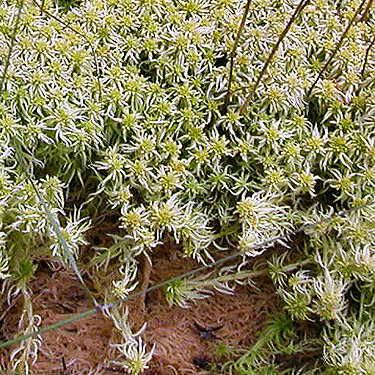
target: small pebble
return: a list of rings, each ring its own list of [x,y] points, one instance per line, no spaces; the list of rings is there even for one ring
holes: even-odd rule
[[[77,332],[78,330],[76,326],[72,325],[67,325],[65,328],[66,331],[71,332]]]

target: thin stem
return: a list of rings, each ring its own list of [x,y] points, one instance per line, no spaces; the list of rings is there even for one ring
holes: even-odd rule
[[[371,48],[374,46],[375,42],[375,36],[374,36],[369,46],[366,51],[365,56],[365,57],[362,70],[361,69],[361,74],[362,78],[363,78],[369,55]]]
[[[267,273],[267,270],[263,270],[259,271],[247,271],[241,272],[237,274],[231,274],[219,276],[215,278],[211,279],[205,280],[192,281],[191,285],[195,285],[205,287],[213,286],[215,283],[226,282],[236,280],[240,280],[247,279],[263,275]]]
[[[227,107],[228,107],[231,93],[231,91],[230,91],[233,78],[234,58],[236,54],[236,50],[242,33],[244,29],[245,23],[249,12],[251,0],[247,0],[247,1],[241,22],[240,26],[238,30],[237,34],[232,50],[230,54],[230,68],[229,75],[227,92],[225,97],[224,106],[224,111],[226,111]]]
[[[100,99],[102,98],[102,91],[100,79],[99,66],[96,53],[94,48],[92,44],[86,36],[75,29],[67,23],[62,20],[51,13],[44,9],[44,0],[42,4],[40,4],[35,0],[34,0],[35,4],[39,7],[41,12],[44,13],[49,17],[55,20],[65,26],[65,27],[79,35],[86,40],[90,47],[93,55],[95,65],[95,69],[97,77]]]
[[[45,0],[42,0],[40,7],[40,14],[42,15],[44,11],[44,6]]]
[[[359,13],[363,7],[366,1],[367,0],[363,0],[361,4],[360,4],[345,30],[342,35],[333,52],[316,79],[307,94],[307,97],[309,97],[317,83],[321,78],[324,72],[328,67],[332,61],[342,44],[349,30],[353,24]]]
[[[0,90],[3,91],[5,90],[4,85],[6,77],[7,72],[10,64],[10,60],[11,56],[14,46],[20,20],[24,3],[24,0],[22,0],[17,14],[14,27],[13,32],[10,43],[8,54],[5,63],[3,74],[1,80],[0,86]]]
[[[69,260],[71,266],[73,270],[81,284],[86,294],[92,301],[95,306],[99,305],[84,281],[82,276],[79,270],[73,255],[61,231],[58,223],[48,206],[46,201],[43,196],[39,191],[31,177],[25,162],[21,155],[20,146],[14,142],[14,147],[16,155],[19,160],[19,164],[27,179],[32,186],[45,212],[48,219],[52,226],[52,228],[56,235],[65,254]]]
[[[159,283],[135,293],[122,300],[118,300],[103,306],[98,305],[96,308],[77,314],[70,318],[43,328],[35,332],[20,336],[14,339],[1,343],[0,344],[0,349],[33,337],[37,336],[41,334],[61,327],[74,321],[79,320],[118,305],[122,303],[136,298],[151,291],[158,289],[173,282],[193,275],[197,273],[234,259],[240,256],[244,256],[243,252],[239,251],[228,256],[208,264],[199,267]],[[323,219],[311,224],[307,224],[300,227],[293,231],[288,232],[287,234],[273,237],[266,240],[262,243],[251,248],[257,250],[264,248],[269,249],[269,245],[281,240],[286,240],[292,236],[309,229],[313,228],[342,216],[346,216],[352,212],[375,205],[375,201],[358,206],[336,213],[325,219]]]
[[[364,22],[366,21],[371,8],[373,4],[374,0],[369,0],[368,4],[367,5],[363,14],[360,19],[360,22]]]
[[[252,100],[256,90],[260,83],[267,70],[268,66],[269,66],[281,43],[286,36],[295,20],[306,6],[309,4],[310,0],[301,0],[292,16],[289,21],[273,48],[257,80],[250,93],[241,107],[240,106],[239,115],[243,115],[247,110],[248,106]]]
[[[365,57],[362,70],[361,69],[361,74],[362,78],[363,78],[369,55],[370,51],[373,46],[375,42],[375,36],[374,36],[369,46],[366,50]],[[363,14],[361,17],[360,22],[364,22],[366,21],[371,8],[373,4],[374,0],[369,0],[369,1]]]
[[[42,328],[40,330],[24,335],[18,337],[0,344],[0,349],[33,337],[38,336],[44,333],[61,327],[72,322],[83,319],[87,317],[92,315],[97,312],[97,308],[94,308],[78,314],[77,314],[73,316],[68,319],[58,322]]]

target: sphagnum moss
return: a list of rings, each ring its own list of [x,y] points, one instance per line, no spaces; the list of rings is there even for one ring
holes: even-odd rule
[[[140,254],[152,258],[153,250],[169,233],[186,254],[206,263],[212,256],[212,249],[232,246],[242,250],[245,257],[260,254],[248,250],[254,245],[295,226],[316,221],[331,211],[374,201],[375,136],[374,53],[370,48],[374,39],[375,21],[370,0],[360,9],[358,1],[315,0],[304,7],[278,45],[267,71],[258,82],[247,111],[240,116],[238,112],[253,88],[280,36],[298,5],[296,0],[277,1],[265,0],[251,1],[240,37],[236,38],[246,2],[218,0],[213,1],[121,0],[117,1],[84,1],[67,5],[56,1],[43,1],[43,9],[30,2],[23,8],[8,66],[3,64],[5,79],[0,104],[0,276],[9,299],[22,292],[26,305],[30,297],[26,279],[23,289],[18,286],[21,262],[36,264],[41,254],[37,245],[43,244],[43,258],[65,262],[65,256],[35,192],[26,180],[17,155],[21,156],[52,213],[57,217],[69,249],[77,258],[87,230],[95,199],[121,211],[119,226],[124,232],[96,265],[106,267],[109,259],[117,259],[121,279],[102,286],[120,297],[134,289]],[[373,322],[375,221],[372,207],[334,221],[322,234],[313,230],[285,258],[272,260],[270,269],[287,313],[297,319],[322,320],[325,329],[321,337],[323,373],[371,374],[374,367],[372,330]],[[118,329],[128,333],[118,348],[125,357],[124,367],[134,374],[145,368],[152,355],[125,324]],[[20,5],[15,1],[2,1],[0,9],[0,48],[5,58]],[[88,190],[87,205],[70,211],[66,201],[67,195],[78,183]],[[39,343],[35,342],[13,354],[15,368],[28,370],[26,357],[35,358]],[[227,92],[230,66],[229,57],[236,42],[229,97]],[[257,362],[258,368],[276,368],[275,356],[270,355],[267,363]],[[27,317],[31,331],[37,324],[31,310]],[[288,268],[289,257],[301,260],[300,266]],[[288,373],[300,373],[296,367]]]

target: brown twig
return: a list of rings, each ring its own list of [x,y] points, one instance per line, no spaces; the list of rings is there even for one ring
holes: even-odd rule
[[[368,59],[371,48],[374,46],[375,42],[375,36],[374,36],[369,46],[366,51],[365,56],[365,57],[362,70],[361,69],[361,74],[362,78],[363,78],[365,71],[366,66]]]
[[[24,4],[24,0],[22,0],[20,5],[18,11],[16,18],[12,36],[11,39],[8,54],[6,58],[6,59],[0,85],[0,89],[1,91],[5,91],[3,86],[4,86],[5,81],[7,73],[10,63],[11,54],[12,54],[18,29],[18,27],[22,12]]]
[[[149,259],[146,255],[143,255],[143,260],[142,279],[142,283],[140,286],[140,290],[143,290],[147,288],[150,280],[151,271],[152,269],[152,265]],[[139,298],[139,302],[140,308],[141,313],[144,314],[146,309],[145,298],[146,300],[146,294],[142,294]]]
[[[355,21],[359,13],[363,7],[366,1],[367,0],[362,0],[361,4],[360,4],[345,30],[342,35],[333,52],[328,60],[322,69],[319,73],[318,76],[312,85],[307,94],[307,97],[309,97],[317,83],[321,78],[324,72],[328,67],[332,61],[334,57],[340,48],[349,30]]]
[[[73,32],[85,39],[86,41],[89,45],[91,49],[94,60],[96,74],[97,76],[98,85],[100,98],[102,98],[102,91],[100,79],[99,66],[97,56],[94,48],[92,44],[89,40],[85,35],[78,31],[58,17],[57,17],[51,13],[44,9],[44,1],[40,4],[35,0],[34,1],[35,5],[40,9],[41,13],[45,13],[44,14],[60,23]]]
[[[234,44],[232,50],[230,54],[230,68],[229,75],[227,92],[225,97],[224,106],[224,111],[226,111],[227,107],[228,107],[231,93],[231,91],[230,91],[233,78],[234,58],[236,54],[236,50],[242,33],[244,28],[245,23],[249,12],[251,0],[247,0],[247,1],[241,22],[240,26],[238,30]]]
[[[373,4],[374,0],[369,0],[369,1],[366,7],[364,12],[359,21],[360,22],[365,22],[367,19],[371,8]]]
[[[283,40],[286,36],[295,20],[305,7],[309,4],[310,0],[301,0],[292,16],[289,21],[273,48],[257,80],[250,93],[241,107],[240,106],[239,115],[243,115],[247,110],[248,106],[252,100],[256,90],[266,72],[268,67],[280,45]]]
[[[62,360],[63,374],[66,375],[68,374],[67,366],[66,365],[64,356],[62,356],[61,359]]]

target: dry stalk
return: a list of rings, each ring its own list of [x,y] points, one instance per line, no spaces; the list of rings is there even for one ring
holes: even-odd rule
[[[318,82],[321,78],[324,72],[328,67],[332,61],[338,51],[342,45],[345,38],[349,30],[357,18],[358,15],[366,2],[366,0],[363,0],[359,6],[356,11],[342,35],[333,52],[328,60],[322,69],[319,73],[318,76],[312,85],[307,94],[308,98],[311,94],[314,88]],[[370,0],[368,5],[372,5],[371,4],[373,0]]]
[[[249,12],[251,0],[247,0],[247,1],[239,29],[230,55],[230,68],[229,75],[227,92],[225,97],[224,106],[224,112],[225,112],[229,104],[230,97],[231,93],[231,86],[233,78],[234,59],[240,38],[244,29],[245,23]]]
[[[35,5],[40,9],[41,14],[45,14],[49,17],[60,23],[73,32],[85,39],[88,44],[89,44],[94,60],[95,66],[95,70],[97,78],[100,100],[102,97],[102,89],[100,79],[99,65],[98,62],[97,55],[93,46],[89,39],[85,35],[81,33],[65,22],[51,13],[44,9],[44,0],[42,0],[41,4],[34,0]]]
[[[361,74],[362,78],[363,78],[369,55],[371,48],[374,46],[375,42],[375,36],[374,36],[369,46],[366,51],[364,60],[363,67],[361,71]]]
[[[289,31],[292,25],[296,19],[302,11],[310,2],[310,0],[301,0],[292,16],[289,21],[273,48],[257,80],[250,93],[241,107],[240,106],[239,115],[243,115],[247,110],[248,106],[252,100],[256,90],[260,83],[267,70],[267,69],[271,62],[281,43],[284,39]]]
[[[367,19],[369,15],[370,10],[373,4],[374,0],[369,0],[369,1],[367,5],[363,14],[360,19],[360,22],[365,22]]]
[[[0,88],[1,91],[5,91],[3,86],[4,86],[5,81],[8,69],[9,68],[11,55],[14,47],[16,37],[18,29],[19,22],[21,17],[22,11],[24,4],[24,0],[22,0],[20,5],[18,11],[16,18],[12,36],[11,39],[8,54],[6,58],[3,74],[1,79]]]

